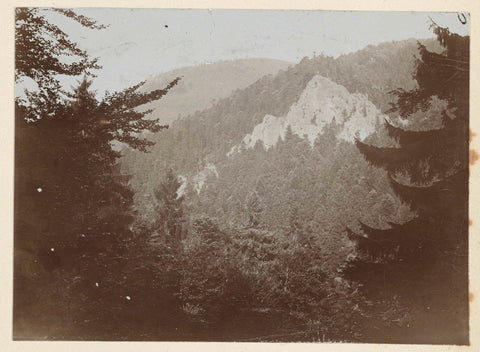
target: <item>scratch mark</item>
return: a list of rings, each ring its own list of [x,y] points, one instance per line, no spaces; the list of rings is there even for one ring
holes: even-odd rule
[[[209,9],[208,12],[210,16],[213,28],[210,32],[210,36],[212,36],[212,33],[214,33],[216,28],[215,27],[215,23],[213,15],[211,9]]]

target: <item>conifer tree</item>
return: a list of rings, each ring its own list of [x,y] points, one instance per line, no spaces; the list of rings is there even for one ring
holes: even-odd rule
[[[263,211],[259,195],[256,191],[253,191],[248,194],[246,201],[246,209],[248,217],[248,226],[254,228],[259,227],[261,220],[261,215]]]
[[[95,30],[103,29],[107,27],[85,16],[79,15],[70,9],[50,8],[16,8],[15,13],[15,78],[16,84],[26,78],[32,79],[36,83],[38,90],[26,92],[26,98],[17,99],[17,103],[28,108],[26,112],[28,118],[35,119],[54,116],[66,92],[62,87],[56,75],[78,76],[84,73],[92,73],[92,71],[100,68],[96,58],[91,58],[85,50],[80,49],[77,43],[71,41],[68,35],[57,26],[47,20],[45,16],[48,12],[53,13],[59,13],[78,23],[85,28]],[[69,56],[69,60],[64,59]]]
[[[29,77],[37,83],[39,91],[27,94],[27,100],[16,100],[15,176],[14,265],[14,335],[20,338],[37,338],[26,334],[35,333],[32,327],[42,327],[53,335],[61,325],[76,324],[96,318],[106,318],[116,304],[115,299],[122,290],[123,281],[116,275],[121,273],[120,269],[130,242],[129,224],[132,220],[132,192],[129,188],[127,176],[119,174],[118,160],[120,153],[112,148],[112,143],[122,143],[144,152],[153,143],[141,137],[144,131],[156,132],[163,128],[157,121],[144,118],[151,111],[137,112],[136,107],[160,98],[179,81],[175,79],[164,89],[143,93],[137,92],[143,82],[119,92],[107,95],[100,102],[89,88],[91,84],[86,75],[72,93],[65,92],[53,75],[59,74],[78,75],[98,66],[70,40],[67,35],[40,15],[38,9],[17,9],[16,28],[16,78]],[[88,28],[102,28],[93,21],[68,10],[57,10]],[[77,55],[81,60],[69,65],[60,63],[61,55]],[[42,33],[48,33],[51,40],[43,38]],[[78,318],[83,314],[92,315],[86,319]],[[47,61],[36,60],[39,56]]]
[[[166,246],[175,254],[179,248],[183,230],[184,223],[183,208],[183,204],[184,196],[178,193],[181,184],[177,177],[173,173],[173,172],[170,168],[166,174],[165,179],[155,191],[155,196],[157,203],[155,207],[157,217],[156,225],[161,235],[165,236]]]
[[[347,230],[357,244],[358,256],[345,270],[346,276],[363,284],[366,297],[377,302],[392,302],[398,298],[409,311],[410,321],[394,334],[390,332],[392,341],[416,343],[449,343],[468,344],[468,156],[469,90],[469,37],[462,37],[434,24],[434,32],[444,49],[443,53],[434,53],[419,45],[420,55],[414,76],[419,86],[411,91],[398,90],[394,92],[397,99],[390,112],[397,112],[409,122],[406,127],[386,121],[385,126],[388,133],[399,145],[395,148],[387,148],[370,145],[357,141],[357,147],[369,162],[388,171],[392,187],[397,196],[415,212],[414,218],[403,224],[390,223],[390,229],[377,229],[360,222],[362,234]],[[438,126],[433,129],[418,119],[431,107],[434,96],[447,102],[448,106],[439,119]]]

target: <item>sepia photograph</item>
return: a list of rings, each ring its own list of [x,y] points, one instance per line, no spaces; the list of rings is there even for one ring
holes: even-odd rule
[[[469,164],[479,156],[470,150],[470,12],[356,11],[237,9],[15,7],[15,38],[13,296],[12,340],[21,341],[281,342],[452,345],[470,346],[469,243]]]

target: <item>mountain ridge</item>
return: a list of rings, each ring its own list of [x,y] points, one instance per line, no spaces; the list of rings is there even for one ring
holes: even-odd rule
[[[224,221],[241,221],[244,207],[243,203],[250,190],[264,187],[275,193],[276,197],[259,191],[260,195],[266,199],[266,222],[273,226],[284,223],[289,218],[274,219],[277,209],[284,207],[283,202],[293,202],[297,197],[287,185],[293,188],[305,176],[312,185],[302,185],[302,199],[307,199],[309,192],[315,192],[322,199],[341,213],[332,214],[327,205],[312,200],[310,206],[298,204],[300,214],[325,227],[323,218],[335,218],[334,224],[351,225],[342,223],[344,218],[356,218],[359,210],[336,198],[346,199],[355,193],[357,197],[369,197],[368,207],[382,202],[382,197],[390,192],[387,177],[377,180],[381,172],[362,181],[362,172],[370,172],[367,165],[351,141],[353,136],[365,127],[362,137],[370,133],[376,122],[392,101],[389,91],[396,88],[412,89],[416,83],[411,76],[418,53],[418,41],[413,40],[405,42],[384,44],[369,47],[358,52],[338,59],[322,56],[307,58],[275,75],[264,76],[246,88],[234,91],[230,96],[221,99],[213,106],[175,121],[169,129],[152,136],[152,141],[157,142],[149,154],[140,154],[130,150],[125,152],[124,163],[125,172],[134,174],[132,184],[137,191],[136,201],[142,212],[148,213],[148,209],[154,201],[153,193],[167,169],[188,179],[184,189],[187,201],[199,205],[195,213],[203,211]],[[304,130],[315,125],[311,122],[316,108],[322,107],[320,102],[311,108],[291,141],[285,141],[267,150],[262,142],[261,148],[246,149],[233,158],[227,156],[232,147],[240,145],[248,134],[268,116],[281,132],[273,132],[272,146],[287,127],[278,123],[278,118],[283,119],[296,104],[299,115],[303,106],[297,104],[308,85],[315,76],[322,76],[331,81],[330,88],[337,87],[345,96],[358,101],[358,122],[339,127],[342,109],[337,110],[338,120],[332,127],[331,116],[314,129],[310,138],[321,132],[322,138],[315,140],[314,148],[309,140],[302,139]],[[259,186],[263,177],[277,180],[278,184]],[[366,128],[361,116],[371,115],[372,119]],[[374,224],[382,225],[384,220],[371,219]],[[343,132],[338,128],[346,128],[344,138],[336,138]],[[336,177],[345,180],[342,184],[335,184]],[[338,190],[328,190],[329,183]],[[200,183],[191,182],[196,176]],[[291,170],[284,175],[282,169]]]
[[[184,117],[212,106],[219,99],[226,98],[235,90],[245,88],[265,75],[275,74],[293,64],[282,60],[259,58],[250,58],[246,59],[228,60],[194,66],[178,68],[155,76],[147,80],[139,91],[145,92],[157,89],[162,89],[175,78],[180,77],[179,83],[174,87],[160,100],[142,106],[142,110],[153,109],[150,117],[159,118],[161,123],[170,124],[180,117]]]

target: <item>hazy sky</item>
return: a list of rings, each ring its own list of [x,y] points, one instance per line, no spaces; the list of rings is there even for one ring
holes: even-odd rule
[[[75,22],[58,15],[48,15],[49,19],[59,26],[94,57],[98,57],[103,69],[98,71],[93,86],[101,97],[105,89],[116,90],[125,88],[151,76],[176,68],[224,60],[259,57],[279,59],[295,63],[305,56],[322,53],[335,57],[361,49],[368,45],[395,40],[432,37],[429,16],[440,25],[449,27],[451,31],[464,35],[469,33],[469,25],[462,25],[454,13],[396,12],[371,12],[252,10],[192,10],[140,9],[76,9],[75,11],[110,26],[103,30],[85,29]]]

